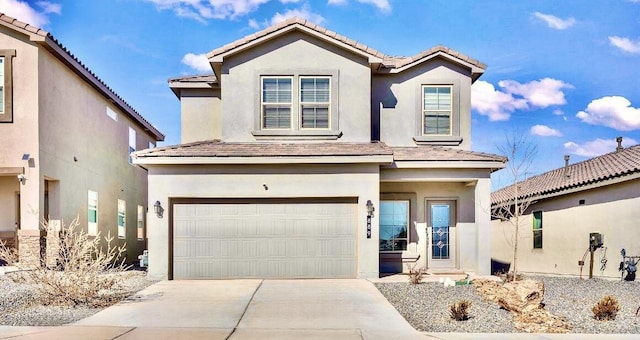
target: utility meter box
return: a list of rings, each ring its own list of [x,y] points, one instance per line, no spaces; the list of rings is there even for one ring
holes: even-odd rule
[[[602,247],[604,243],[604,235],[599,233],[590,233],[589,242],[591,248],[594,249]]]

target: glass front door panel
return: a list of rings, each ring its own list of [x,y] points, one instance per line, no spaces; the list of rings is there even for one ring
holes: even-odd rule
[[[450,206],[447,204],[433,204],[431,207],[431,216],[432,234],[431,232],[432,259],[450,259],[450,234],[449,230],[450,226]]]

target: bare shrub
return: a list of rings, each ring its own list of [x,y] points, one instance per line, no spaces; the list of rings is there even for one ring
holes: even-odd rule
[[[39,294],[39,302],[44,305],[54,304],[63,305],[72,305],[87,304],[93,306],[102,306],[109,305],[121,298],[118,294],[106,294],[106,290],[118,290],[118,286],[122,281],[122,276],[117,274],[127,269],[123,259],[119,260],[126,251],[125,246],[112,245],[114,238],[109,233],[103,240],[99,234],[92,238],[80,228],[78,216],[66,227],[63,221],[59,232],[52,228],[45,222],[43,226],[50,233],[59,233],[59,237],[54,237],[52,248],[59,249],[56,253],[47,255],[55,257],[47,260],[48,266],[38,266],[31,263],[20,263],[14,253],[3,245],[0,246],[0,259],[18,268],[17,272],[11,273],[10,277],[15,280],[33,284]],[[28,254],[36,257],[40,254]],[[100,240],[106,241],[104,246]]]
[[[471,306],[471,302],[467,300],[462,300],[452,304],[450,306],[450,314],[451,318],[457,321],[464,321],[469,319],[469,310]]]
[[[594,312],[594,318],[597,320],[615,320],[617,313],[620,309],[618,301],[615,297],[609,295],[605,295],[592,309],[593,314]]]
[[[412,264],[414,265],[408,265],[409,273],[409,282],[412,284],[419,284],[424,276],[426,272],[424,268],[423,267],[417,268],[417,264]]]

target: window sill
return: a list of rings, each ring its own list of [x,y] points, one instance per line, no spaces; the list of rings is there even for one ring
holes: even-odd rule
[[[257,131],[252,131],[252,135],[258,140],[280,139],[305,140],[336,140],[342,136],[342,132],[333,130],[261,130]]]
[[[413,138],[414,142],[419,145],[430,145],[451,146],[458,146],[463,142],[463,138],[459,136],[417,136]]]

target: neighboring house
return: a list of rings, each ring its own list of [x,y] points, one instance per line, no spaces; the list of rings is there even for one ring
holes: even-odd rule
[[[381,273],[406,271],[409,264],[434,270],[490,274],[490,173],[505,166],[503,157],[470,151],[471,122],[470,103],[471,84],[483,74],[486,65],[440,45],[410,58],[391,57],[302,19],[291,19],[209,52],[208,57],[214,74],[171,79],[168,84],[182,103],[182,144],[134,153],[134,162],[149,169],[149,204],[156,203],[160,213],[149,218],[149,275],[160,278],[355,278],[378,277]]]
[[[601,233],[604,237],[603,247],[595,250],[593,276],[620,277],[618,266],[622,259],[620,252],[624,247],[628,255],[640,255],[640,145],[623,149],[619,138],[617,151],[576,163],[560,168],[530,178],[517,184],[520,191],[519,199],[531,202],[522,219],[519,230],[518,271],[528,273],[557,274],[579,276],[581,272],[579,261],[585,260],[582,275],[588,277],[590,256],[588,252],[590,233]],[[511,263],[513,259],[513,247],[514,227],[510,222],[497,219],[492,221],[492,257],[498,262]],[[512,185],[492,193],[492,208],[512,204],[514,196]],[[605,268],[601,270],[603,258],[607,260]]]
[[[0,142],[3,146],[0,155],[0,238],[18,247],[22,262],[28,254],[38,254],[44,232],[40,231],[41,222],[48,219],[52,226],[59,227],[62,220],[67,224],[78,215],[81,227],[91,235],[110,233],[119,245],[126,243],[128,261],[134,261],[146,248],[145,234],[147,191],[147,174],[145,170],[130,163],[130,152],[151,147],[165,137],[77,59],[49,33],[0,13]]]

